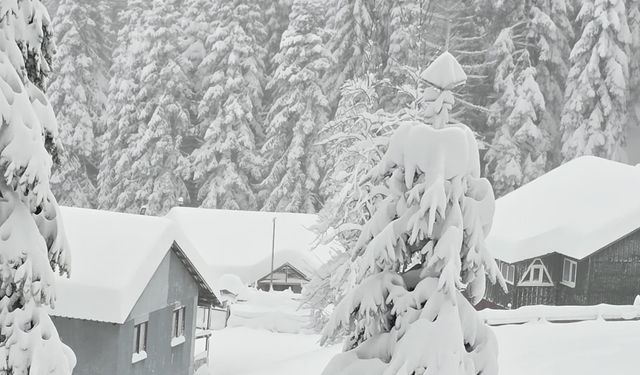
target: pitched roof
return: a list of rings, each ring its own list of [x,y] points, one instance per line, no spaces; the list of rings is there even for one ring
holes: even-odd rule
[[[175,221],[202,256],[209,267],[212,278],[216,280],[225,274],[236,274],[244,283],[251,283],[270,272],[273,225],[274,217],[276,222],[274,268],[288,262],[309,277],[331,257],[333,245],[321,245],[315,248],[316,234],[310,228],[316,224],[318,219],[316,215],[306,214],[245,211],[176,207],[171,210],[167,217]]]
[[[637,191],[640,186],[640,168],[591,156],[584,156],[571,161],[551,171],[497,200],[493,226],[487,240],[487,245],[495,258],[511,263],[555,252],[577,259],[582,259],[623,237],[640,227],[640,196]]]
[[[205,278],[207,268],[204,262],[171,220],[159,217],[136,215],[78,208],[61,207],[62,217],[72,254],[70,279],[58,278],[56,290],[57,298],[55,308],[51,311],[52,315],[116,323],[123,323],[167,253],[173,248],[178,256],[193,275],[200,287],[201,300],[210,300],[215,299],[211,285]]]

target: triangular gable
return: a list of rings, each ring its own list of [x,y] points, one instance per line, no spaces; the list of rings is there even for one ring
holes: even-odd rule
[[[523,274],[517,286],[552,286],[554,285],[549,272],[545,265],[540,258],[535,258],[530,264],[526,270]]]
[[[302,272],[298,269],[289,263],[287,262],[276,268],[274,269],[273,273],[277,273],[283,271],[286,266],[290,269],[289,277],[296,277],[300,279],[302,279],[308,282],[310,279]],[[258,279],[258,283],[262,281],[269,281],[271,273],[268,273],[268,274]]]
[[[220,305],[220,302],[204,278],[197,269],[178,244],[174,241],[172,248],[173,251],[183,264],[187,270],[196,281],[199,289],[198,294],[198,304],[201,306],[216,306]]]

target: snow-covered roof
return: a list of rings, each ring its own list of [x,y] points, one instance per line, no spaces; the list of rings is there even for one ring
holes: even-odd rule
[[[167,253],[175,242],[194,276],[200,285],[201,293],[210,293],[214,290],[204,278],[207,272],[207,267],[196,251],[172,221],[161,217],[145,216],[79,208],[61,207],[62,216],[72,255],[70,279],[59,277],[56,286],[57,300],[51,315],[116,323],[123,323]]]
[[[261,212],[177,207],[170,211],[167,217],[174,220],[198,250],[209,266],[212,278],[216,280],[226,274],[236,274],[244,283],[251,283],[270,273],[273,225],[273,219],[276,218],[274,269],[285,263],[289,263],[310,277],[322,264],[329,260],[335,245],[322,245],[314,247],[317,235],[311,228],[317,223],[318,216],[309,214]]]
[[[573,160],[551,171],[497,200],[493,226],[487,240],[487,246],[495,258],[511,263],[555,252],[577,259],[582,259],[623,237],[640,227],[640,197],[637,190],[640,185],[640,168],[591,156],[585,156]]]

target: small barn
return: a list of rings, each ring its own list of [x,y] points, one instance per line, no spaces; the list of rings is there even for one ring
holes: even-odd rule
[[[497,200],[493,227],[487,239],[487,245],[496,259],[508,286],[508,292],[504,293],[500,287],[488,285],[485,300],[481,305],[508,308],[516,308],[527,305],[559,305],[632,304],[640,289],[640,167],[588,156],[570,161]]]
[[[207,263],[213,280],[218,280],[226,274],[236,275],[246,284],[268,291],[272,284],[274,290],[283,290],[290,289],[297,293],[301,292],[303,286],[330,257],[333,251],[332,246],[324,245],[316,246],[316,234],[312,228],[317,224],[318,216],[309,214],[261,212],[179,207],[175,207],[166,216],[174,221],[185,234]],[[273,273],[271,272],[272,246],[274,251],[273,264]]]
[[[141,374],[191,375],[194,371],[194,358],[196,354],[196,312],[198,306],[208,307],[219,303],[212,287],[205,279],[206,267],[196,251],[192,249],[170,219],[75,208],[61,207],[67,239],[72,249],[72,272],[69,279],[59,278],[57,285],[57,301],[51,315],[62,341],[73,349],[78,361],[73,375],[128,375]]]

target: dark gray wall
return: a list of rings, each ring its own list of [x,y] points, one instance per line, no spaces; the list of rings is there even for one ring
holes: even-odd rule
[[[193,375],[194,335],[196,317],[198,285],[172,250],[165,257],[132,310],[129,317],[123,325],[75,319],[52,317],[63,341],[74,350],[78,363],[72,375]],[[148,318],[147,350],[147,358],[132,365],[134,326],[139,320]],[[173,309],[178,305],[185,305],[185,342],[171,348],[172,318]]]
[[[53,322],[57,329],[61,339],[64,343],[71,347],[75,354],[77,359],[77,364],[72,374],[76,375],[116,374],[118,352],[119,336],[119,325],[116,324],[52,316]]]

